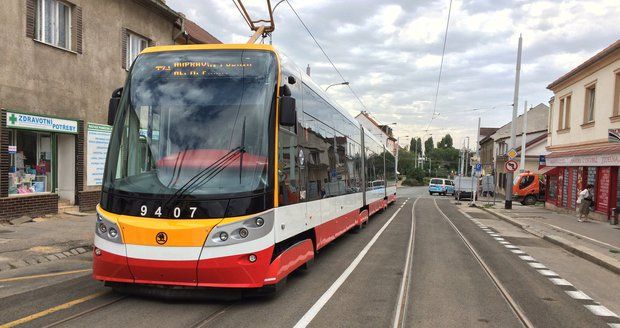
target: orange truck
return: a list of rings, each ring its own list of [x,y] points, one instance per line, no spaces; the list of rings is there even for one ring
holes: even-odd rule
[[[513,185],[513,200],[519,201],[524,205],[534,205],[538,201],[544,201],[545,197],[545,184],[543,176],[538,174],[527,171],[525,171],[516,176]]]

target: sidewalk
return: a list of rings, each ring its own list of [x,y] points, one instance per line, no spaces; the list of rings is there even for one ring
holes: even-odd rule
[[[95,213],[84,216],[76,216],[64,214],[52,215],[36,219],[32,221],[12,225],[7,222],[0,223],[0,271],[4,271],[56,260],[88,252],[91,248],[95,226]]]
[[[576,216],[556,213],[541,206],[524,206],[518,203],[513,203],[513,210],[507,210],[503,209],[503,202],[498,202],[494,207],[484,208],[486,202],[478,201],[478,205],[487,211],[504,220],[523,229],[528,232],[558,245],[581,257],[606,268],[620,275],[620,225],[611,225],[606,222],[594,221],[578,222]]]

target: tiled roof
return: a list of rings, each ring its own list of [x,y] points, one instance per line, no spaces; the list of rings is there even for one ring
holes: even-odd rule
[[[188,34],[190,40],[195,43],[203,44],[207,44],[222,43],[221,41],[216,38],[208,32],[194,22],[189,19],[185,18],[185,29]]]

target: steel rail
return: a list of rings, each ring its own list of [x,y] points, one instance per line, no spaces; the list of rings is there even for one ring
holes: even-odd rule
[[[433,199],[436,208],[443,217],[450,225],[464,243],[470,252],[480,265],[491,280],[510,307],[512,311],[522,324],[524,327],[533,328],[534,326],[523,310],[513,298],[504,286],[468,240],[454,224],[450,219],[438,206],[436,199]]]
[[[49,328],[58,326],[62,324],[76,319],[84,316],[100,309],[111,305],[115,303],[128,297],[128,295],[122,295],[114,299],[105,303],[90,308],[68,317],[62,319],[45,326],[42,328]],[[104,295],[109,295],[108,293]]]
[[[229,305],[222,307],[216,311],[208,315],[208,316],[201,320],[189,327],[196,328],[200,328],[207,327],[208,324],[224,313],[235,304],[229,304]]]
[[[408,248],[406,258],[403,276],[401,283],[398,299],[396,306],[393,324],[392,327],[406,327],[405,323],[406,321],[406,312],[408,301],[409,289],[411,277],[411,273],[413,264],[413,255],[415,243],[416,222],[415,215],[415,207],[420,197],[419,197],[413,202],[411,215],[412,217]]]

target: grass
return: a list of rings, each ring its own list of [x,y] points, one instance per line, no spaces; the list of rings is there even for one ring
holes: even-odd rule
[[[614,249],[609,249],[609,252],[616,254],[620,253],[620,250]]]
[[[493,205],[491,204],[484,204],[483,207],[486,208],[493,208]]]

